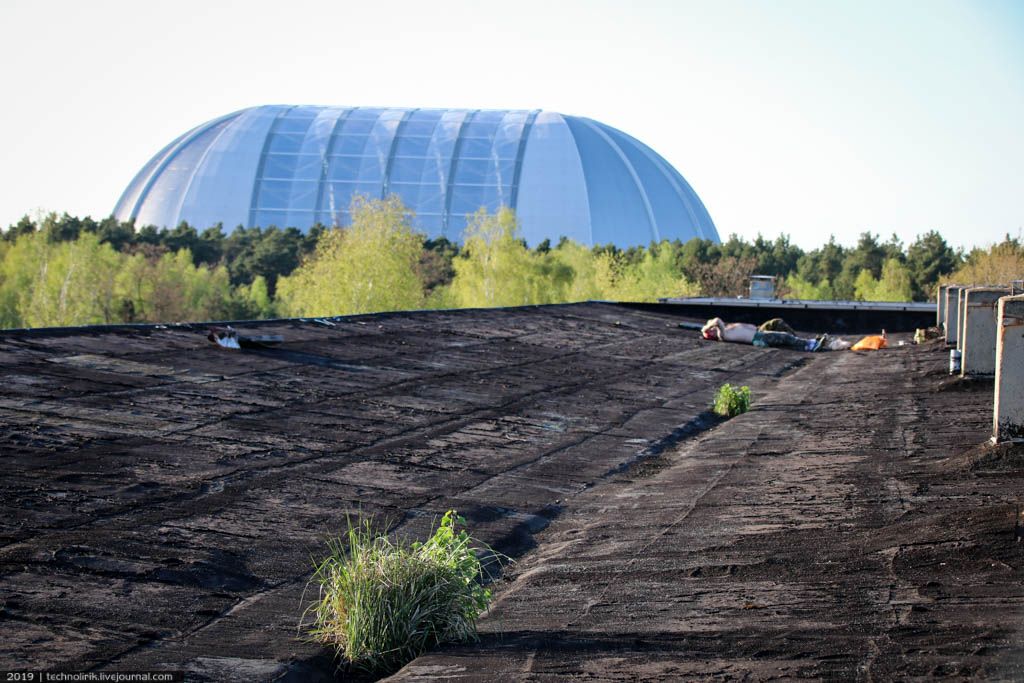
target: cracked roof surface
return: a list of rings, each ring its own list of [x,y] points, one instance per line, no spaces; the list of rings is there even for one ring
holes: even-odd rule
[[[495,607],[481,623],[482,642],[428,653],[396,674],[398,679],[666,679],[720,676],[901,677],[958,674],[1019,678],[1022,575],[1016,503],[1022,475],[1012,458],[972,454],[991,430],[991,384],[970,383],[942,392],[944,351],[935,345],[867,353],[810,354],[709,342],[677,327],[676,317],[604,303],[513,309],[407,313],[337,319],[330,325],[298,321],[259,322],[252,329],[286,339],[279,347],[230,352],[210,345],[202,327],[0,333],[0,606],[0,650],[9,669],[180,669],[196,680],[330,678],[332,665],[322,648],[296,637],[311,560],[354,513],[372,517],[396,533],[422,537],[442,512],[456,507],[475,535],[518,560],[497,585]],[[752,412],[723,423],[706,412],[716,387],[725,382],[751,385],[755,398]]]

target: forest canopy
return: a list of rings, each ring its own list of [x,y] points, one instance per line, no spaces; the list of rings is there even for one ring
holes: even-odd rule
[[[530,245],[522,239],[515,214],[507,208],[472,215],[463,245],[417,233],[412,214],[396,196],[380,201],[357,196],[352,207],[353,223],[345,228],[314,227],[305,233],[295,228],[210,226],[201,231],[185,222],[168,231],[107,218],[100,221],[53,213],[21,220],[4,231],[0,243],[0,327],[64,326],[103,323],[232,320],[290,316],[322,316],[423,308],[508,306],[590,300],[654,301],[661,297],[745,295],[750,274],[777,276],[777,294],[785,298],[893,301],[928,300],[941,281],[996,283],[1024,277],[1024,244],[1008,235],[998,244],[965,252],[952,249],[937,231],[926,232],[906,247],[895,235],[887,240],[865,231],[854,246],[839,245],[833,238],[820,248],[804,251],[784,235],[747,241],[733,234],[720,244],[709,240],[667,241],[623,250],[609,244],[590,248],[567,239]]]

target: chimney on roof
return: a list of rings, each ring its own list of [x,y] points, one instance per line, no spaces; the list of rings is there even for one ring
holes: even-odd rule
[[[944,306],[945,302],[945,295],[948,285],[939,285],[937,290],[936,305],[937,312],[936,317],[936,326],[940,331],[944,329],[945,317],[945,310]]]
[[[947,345],[956,346],[957,342],[959,316],[958,315],[958,297],[959,291],[962,287],[958,285],[951,285],[947,287],[945,295],[945,340]]]
[[[997,333],[993,427],[993,438],[996,442],[1007,441],[1024,441],[1024,295],[1006,296],[999,299],[997,310]]]
[[[1011,289],[1004,287],[972,287],[963,290],[962,318],[964,318],[958,345],[962,352],[961,369],[961,376],[992,376],[995,372],[995,360],[997,337],[996,307],[1000,298],[1011,294]]]
[[[758,275],[751,275],[749,286],[749,298],[762,300],[775,298],[775,283],[776,279],[774,276]]]
[[[957,316],[956,349],[963,352],[964,332],[966,316],[966,292],[975,285],[959,287],[957,298],[958,296],[957,308],[956,306]]]

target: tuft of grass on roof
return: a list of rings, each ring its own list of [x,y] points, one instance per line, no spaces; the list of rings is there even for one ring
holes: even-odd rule
[[[319,599],[307,610],[304,620],[313,638],[332,647],[343,664],[372,673],[393,672],[438,643],[477,640],[476,621],[487,608],[492,593],[481,585],[481,564],[473,548],[474,540],[463,528],[466,521],[451,510],[445,514],[431,537],[426,542],[406,544],[374,531],[368,519],[359,524],[350,523],[345,536],[329,543],[329,555],[317,564],[310,583],[319,586]]]
[[[720,416],[730,418],[749,411],[751,396],[749,386],[735,387],[727,383],[719,388],[715,396],[713,404],[713,411]]]

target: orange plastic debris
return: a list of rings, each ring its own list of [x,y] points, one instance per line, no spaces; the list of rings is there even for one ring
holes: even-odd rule
[[[872,350],[879,350],[887,347],[887,341],[885,335],[870,335],[861,339],[852,346],[851,350],[855,351]]]

